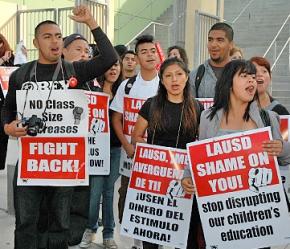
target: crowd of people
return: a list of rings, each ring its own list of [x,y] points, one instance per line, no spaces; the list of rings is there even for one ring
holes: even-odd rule
[[[129,50],[123,45],[113,46],[99,26],[86,6],[78,6],[73,9],[72,21],[85,24],[90,28],[97,47],[92,51],[88,42],[81,34],[72,34],[64,38],[57,23],[47,20],[36,25],[33,42],[39,53],[37,60],[23,65],[10,76],[9,87],[5,100],[2,93],[1,100],[1,154],[7,147],[7,136],[19,138],[27,135],[27,127],[21,125],[17,117],[16,90],[27,90],[27,82],[33,82],[40,86],[43,82],[48,82],[47,90],[75,88],[89,91],[106,93],[109,97],[110,147],[110,175],[89,175],[89,186],[18,186],[17,179],[19,172],[16,165],[14,181],[14,201],[16,222],[15,229],[15,249],[65,249],[73,245],[78,245],[82,248],[88,248],[94,240],[98,227],[103,226],[103,244],[106,249],[117,249],[118,245],[114,239],[115,222],[114,217],[114,198],[115,182],[121,176],[121,185],[119,189],[118,212],[119,222],[122,223],[125,203],[130,177],[119,173],[122,153],[126,156],[124,160],[131,161],[134,155],[136,143],[145,143],[182,149],[186,149],[187,144],[194,141],[260,128],[265,126],[260,115],[260,109],[267,110],[270,120],[273,140],[264,141],[263,148],[270,156],[277,156],[280,166],[290,164],[290,144],[282,139],[279,129],[278,115],[289,115],[288,110],[270,95],[268,89],[271,83],[271,72],[270,65],[266,58],[256,56],[244,61],[242,51],[234,43],[234,32],[231,26],[222,22],[214,24],[209,30],[207,46],[210,58],[190,72],[189,63],[185,49],[176,45],[167,48],[167,57],[157,71],[160,62],[153,35],[140,35],[136,40],[135,50]],[[197,200],[194,196],[191,214],[187,214],[190,225],[188,233],[187,249],[202,249],[207,247],[197,206]],[[128,139],[123,129],[125,108],[124,103],[125,97],[129,97],[146,100],[140,110],[132,135],[132,140]],[[13,66],[14,54],[4,36],[0,34],[0,66]],[[195,187],[190,170],[186,168],[181,184],[186,193],[195,195]],[[131,249],[159,249],[161,245],[135,239]],[[197,98],[213,98],[213,106],[206,111]],[[77,85],[72,87],[69,83],[69,75],[66,71],[68,62],[72,68]],[[143,139],[147,130],[147,140]]]

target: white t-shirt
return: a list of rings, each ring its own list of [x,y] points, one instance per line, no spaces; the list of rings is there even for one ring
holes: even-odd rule
[[[130,91],[128,96],[135,98],[146,99],[147,99],[156,95],[158,89],[159,83],[159,78],[157,74],[156,77],[150,81],[146,81],[142,78],[140,73],[139,72],[133,85]],[[109,108],[116,112],[123,113],[123,106],[125,94],[125,87],[128,80],[127,78],[127,80],[123,81],[119,87],[115,96]]]

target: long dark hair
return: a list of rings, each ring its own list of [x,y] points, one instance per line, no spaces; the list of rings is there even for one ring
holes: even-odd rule
[[[174,57],[175,58],[170,58],[165,60],[161,65],[159,75],[160,79],[159,84],[159,88],[157,94],[153,99],[153,108],[154,112],[153,113],[151,122],[149,124],[149,128],[152,132],[155,128],[158,130],[162,130],[166,129],[167,123],[162,114],[164,113],[165,104],[167,100],[167,91],[162,83],[162,79],[164,72],[168,66],[177,65],[184,71],[187,76],[188,74],[188,69],[184,62],[179,59]],[[196,109],[195,106],[193,95],[192,96],[189,80],[187,80],[183,93],[184,101],[183,99],[184,110],[183,108],[182,127],[185,134],[196,134],[198,129]]]
[[[218,110],[223,109],[226,116],[226,121],[228,120],[228,116],[230,105],[230,96],[232,89],[233,83],[233,79],[236,73],[240,74],[244,73],[249,74],[256,74],[256,69],[252,62],[244,60],[233,60],[226,65],[220,78],[216,84],[215,90],[214,103],[211,108],[211,112],[209,115],[210,120],[212,120]],[[249,102],[244,114],[242,118],[246,121],[250,119],[249,112],[250,105],[253,101],[258,99],[257,91],[254,98],[251,102]]]
[[[112,87],[111,91],[112,90],[113,97],[114,97],[118,89],[118,88],[122,82],[123,81],[122,70],[122,62],[120,57],[118,57],[118,59],[112,66],[118,62],[119,62],[120,66],[120,72],[119,76],[115,82],[113,83]],[[101,75],[101,76],[97,78],[97,80],[101,87],[103,88],[104,83],[106,79],[105,78],[105,74]],[[109,69],[107,71],[111,69],[109,67]]]

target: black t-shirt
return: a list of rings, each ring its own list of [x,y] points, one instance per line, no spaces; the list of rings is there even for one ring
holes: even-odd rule
[[[153,137],[153,133],[154,128],[148,130],[148,136],[147,141],[149,144],[162,145],[160,146],[175,147],[185,149],[187,143],[195,141],[196,137],[196,134],[194,134],[194,130],[191,134],[184,134],[183,128],[181,124],[178,145],[177,142],[178,132],[179,128],[182,110],[183,103],[173,103],[167,100],[166,100],[165,104],[164,111],[161,115],[166,124],[166,129],[161,131],[155,129],[154,141],[152,141]],[[143,105],[139,113],[144,119],[146,119],[150,128],[150,120],[152,120],[153,110],[152,106],[150,108],[153,98],[149,98]]]
[[[33,63],[31,63],[31,68],[27,70],[26,75],[22,77],[19,83],[16,76],[19,69],[18,69],[12,73],[9,79],[9,87],[2,113],[2,120],[4,124],[9,123],[14,120],[15,120],[17,107],[16,104],[16,90],[25,89],[34,89],[43,90],[50,89],[52,78],[57,64],[43,64],[37,63],[36,74],[31,79],[30,73],[33,68]],[[103,74],[117,61],[117,55],[109,40],[102,30],[99,27],[91,31],[94,37],[100,52],[99,56],[95,57],[88,61],[82,61],[72,62],[78,83],[78,88],[82,88],[89,81]],[[53,85],[53,89],[65,89],[68,79],[64,64],[62,62],[63,69],[59,73],[57,79]]]

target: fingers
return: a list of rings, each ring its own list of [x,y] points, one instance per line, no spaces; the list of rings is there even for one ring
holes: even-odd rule
[[[281,151],[282,153],[283,146],[283,142],[280,140],[270,140],[268,141],[264,141],[262,145],[264,151],[268,153],[268,154],[272,156],[276,156],[280,155]]]
[[[195,186],[194,186],[191,178],[189,177],[185,177],[187,178],[182,179],[181,184],[184,190],[187,194],[194,194],[195,192]]]

